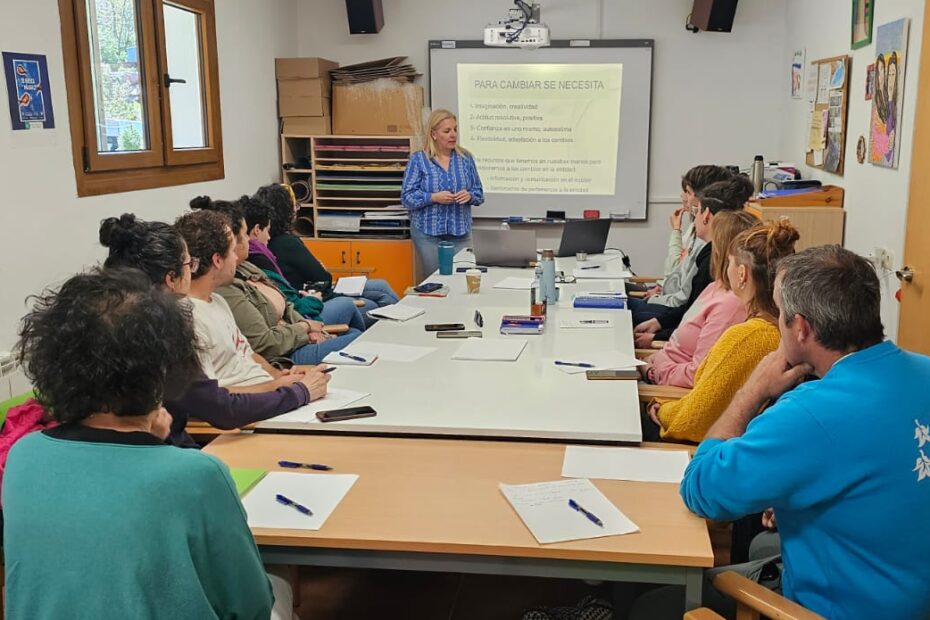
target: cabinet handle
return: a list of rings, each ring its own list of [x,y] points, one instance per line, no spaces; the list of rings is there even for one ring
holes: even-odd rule
[[[346,251],[344,250],[342,251],[341,252],[341,262],[343,265],[346,264]]]
[[[356,265],[360,265],[361,264],[360,251],[357,251],[356,254]]]

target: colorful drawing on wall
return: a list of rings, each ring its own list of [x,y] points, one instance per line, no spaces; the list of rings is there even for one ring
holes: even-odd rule
[[[905,74],[909,20],[905,18],[878,27],[877,32],[875,73],[869,141],[869,161],[874,165],[891,168],[898,168],[899,144],[898,137],[900,133],[903,102],[903,90]]]
[[[872,42],[872,38],[874,7],[874,0],[852,0],[851,48],[856,49],[868,45]]]
[[[867,66],[866,72],[865,95],[865,100],[872,100],[874,91],[875,69],[875,65],[874,63]]]
[[[805,63],[805,50],[801,49],[794,52],[791,68],[791,98],[802,98],[802,86],[803,74]]]
[[[41,129],[55,128],[46,56],[40,55],[2,52],[12,126],[14,130]]]

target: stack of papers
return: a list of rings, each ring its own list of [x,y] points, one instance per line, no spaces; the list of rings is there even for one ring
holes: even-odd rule
[[[648,449],[642,448],[620,448],[577,446],[566,446],[561,476],[569,478],[587,478],[621,480],[643,482],[680,483],[690,460],[689,453],[683,450]]]
[[[269,419],[267,422],[286,422],[311,424],[319,423],[316,412],[343,408],[371,394],[338,388],[329,388],[324,398],[312,402],[302,407]]]
[[[605,265],[601,267],[586,269],[575,267],[572,272],[574,277],[580,279],[628,279],[634,276],[629,270],[618,270],[612,269]]]
[[[529,290],[534,286],[535,279],[531,277],[515,277],[511,276],[505,278],[499,282],[493,285],[493,288],[516,290]]]
[[[425,314],[425,309],[406,305],[399,303],[378,308],[368,311],[368,315],[373,318],[380,319],[384,319],[398,321],[406,321],[420,315]]]
[[[319,530],[359,477],[353,474],[317,474],[286,472],[271,472],[248,493],[243,500],[243,505],[247,513],[249,527],[257,528]],[[305,514],[297,510],[294,506],[282,504],[275,498],[280,495],[310,510],[312,515]]]
[[[456,360],[491,361],[516,361],[524,349],[527,343],[525,339],[512,338],[504,339],[492,339],[468,339],[453,355],[451,359]]]
[[[363,293],[367,280],[367,276],[346,276],[339,278],[333,290],[336,293],[348,296],[359,296]]]
[[[499,484],[501,491],[538,542],[543,544],[602,537],[636,532],[640,529],[612,503],[589,480],[583,479],[570,480],[520,485]],[[570,499],[603,524],[598,526],[582,512],[574,509],[569,504]]]
[[[361,217],[350,213],[342,215],[337,215],[330,213],[318,214],[316,218],[316,225],[318,230],[323,231],[346,232],[360,232]]]
[[[579,374],[591,370],[610,370],[633,369],[645,363],[628,354],[615,351],[600,352],[577,355],[567,355],[551,360],[553,367],[567,374]],[[584,366],[561,365],[555,364],[555,360],[577,364],[587,364]]]

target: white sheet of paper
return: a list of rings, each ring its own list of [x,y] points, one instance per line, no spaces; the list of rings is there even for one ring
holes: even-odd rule
[[[530,290],[534,284],[535,278],[516,277],[512,276],[505,278],[499,282],[493,285],[493,288],[516,290]]]
[[[323,398],[312,402],[302,407],[269,419],[269,421],[280,422],[293,422],[313,424],[320,423],[316,416],[316,412],[343,408],[371,394],[367,393],[330,387]]]
[[[594,353],[556,357],[549,360],[552,367],[567,374],[579,374],[591,370],[610,370],[633,369],[645,363],[628,354],[616,351],[605,351]],[[554,364],[555,360],[566,362],[594,364],[593,368],[559,365]]]
[[[451,359],[456,360],[495,361],[516,361],[526,346],[528,340],[520,338],[470,338],[465,341],[453,355]]]
[[[499,484],[501,491],[524,523],[540,544],[595,538],[636,532],[640,529],[600,492],[588,479],[572,479],[559,481],[519,485]],[[585,515],[569,507],[569,499],[575,500],[580,506],[603,521],[603,528],[592,522]]]
[[[354,474],[321,474],[286,472],[269,472],[245,497],[242,502],[248,516],[248,526],[256,528],[319,530],[359,477]],[[301,513],[292,506],[284,505],[275,500],[278,493],[306,507],[314,513],[309,516]]]
[[[341,351],[333,351],[329,353],[323,358],[322,363],[333,365],[354,366],[371,366],[378,358],[377,353],[367,354],[363,353],[354,349],[350,350],[348,348]],[[352,358],[360,358],[364,360],[363,362]],[[347,355],[342,355],[343,352]],[[350,355],[354,357],[348,357]]]
[[[381,307],[368,311],[368,315],[374,318],[401,321],[406,321],[420,315],[426,313],[424,308],[399,303]]]
[[[813,150],[813,166],[823,166],[823,158],[824,150]]]
[[[620,270],[603,268],[597,269],[582,269],[577,267],[573,269],[572,274],[575,278],[582,279],[625,279],[632,278],[633,274],[627,270]]]
[[[399,362],[414,362],[438,349],[435,347],[413,346],[370,341],[359,342],[355,341],[344,350],[349,353],[366,358],[374,356],[382,361]],[[329,355],[323,360],[328,361]]]
[[[367,282],[367,276],[346,276],[339,278],[336,285],[333,290],[336,293],[349,296],[360,296],[362,293]]]
[[[607,329],[613,327],[613,321],[600,315],[579,315],[568,318],[562,318],[559,322],[559,327],[565,329]]]
[[[688,452],[683,450],[673,450],[579,446],[567,446],[563,462],[562,476],[568,478],[582,478],[605,479],[647,482],[680,483],[690,460]]]

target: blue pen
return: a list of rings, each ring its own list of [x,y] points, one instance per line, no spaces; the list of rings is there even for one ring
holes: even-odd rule
[[[312,516],[313,512],[308,508],[292,500],[281,494],[276,494],[275,498],[277,502],[287,506],[291,506],[303,514],[308,516]]]
[[[600,527],[604,527],[603,522],[595,515],[582,507],[573,499],[569,499],[568,503],[571,508],[581,513],[589,520]]]
[[[555,359],[554,364],[564,366],[570,366],[584,368],[594,368],[595,366],[594,364],[582,362],[567,362],[556,360]]]
[[[602,267],[599,265],[596,265],[592,266],[582,267],[579,269],[584,270],[588,270],[599,269]]]
[[[322,371],[324,374],[329,373],[337,369],[337,367],[335,366],[330,366],[328,367]]]
[[[339,353],[340,356],[362,363],[366,363],[367,361],[365,358],[347,353],[341,350]]]
[[[287,468],[303,468],[322,471],[329,471],[333,469],[331,466],[320,464],[308,464],[284,460],[281,460],[277,462],[279,466]]]

